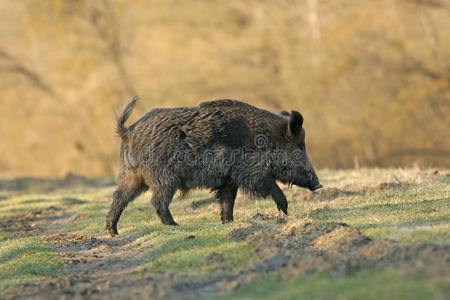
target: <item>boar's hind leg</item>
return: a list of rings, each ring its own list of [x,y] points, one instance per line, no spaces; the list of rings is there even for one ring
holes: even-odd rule
[[[118,187],[116,191],[113,194],[113,201],[111,205],[109,213],[107,214],[106,223],[106,228],[109,232],[112,237],[118,234],[117,228],[117,224],[124,209],[125,209],[129,202],[133,201],[135,198],[148,189],[144,184],[137,187],[131,188]]]
[[[169,209],[169,205],[176,190],[171,188],[164,189],[159,187],[158,189],[154,190],[151,202],[155,209],[162,223],[166,225],[172,225],[174,226],[178,225],[173,219]]]
[[[231,185],[226,185],[218,190],[216,196],[219,200],[219,201],[221,208],[221,220],[223,224],[228,223],[233,221],[233,209],[237,192],[237,188]]]

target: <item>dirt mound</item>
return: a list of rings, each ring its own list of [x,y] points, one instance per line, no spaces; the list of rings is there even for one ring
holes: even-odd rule
[[[370,243],[365,247],[361,250],[360,257],[363,259],[380,261],[383,257],[387,255],[391,248],[395,246],[397,244],[393,241],[387,240],[375,240]]]
[[[299,225],[295,224],[286,226],[283,231],[286,238],[295,240],[303,245],[310,245],[314,240],[335,230],[342,227],[348,227],[348,225],[344,223],[332,222],[323,222],[316,221],[312,222],[307,222]]]
[[[276,271],[283,277],[295,277],[320,272],[328,273],[333,276],[348,275],[352,274],[363,269],[380,268],[390,268],[394,265],[403,270],[408,270],[412,273],[419,270],[433,274],[444,274],[450,262],[450,246],[442,246],[430,244],[425,244],[418,246],[403,246],[391,240],[372,240],[358,230],[344,223],[312,221],[314,222],[299,222],[286,225],[283,231],[277,234],[257,229],[253,226],[240,228],[240,238],[246,240],[249,245],[255,249],[255,253],[261,261],[248,271],[251,272],[262,273]],[[446,277],[442,275],[441,280]]]
[[[324,252],[331,256],[335,258],[343,255],[347,255],[354,250],[366,245],[372,240],[360,233],[357,229],[347,226],[341,226],[336,228],[332,231],[326,234],[324,234],[315,239],[311,244],[311,247],[319,251]]]
[[[240,227],[232,229],[229,234],[234,241],[241,241],[247,239],[249,236],[262,229],[262,227],[256,224],[253,224],[249,226]]]
[[[231,229],[229,233],[231,237],[234,241],[242,241],[247,239],[251,236],[255,235],[256,239],[261,238],[260,235],[268,232],[268,228],[266,228],[268,224],[272,223],[273,224],[283,224],[287,222],[287,218],[286,218],[278,213],[268,213],[270,212],[260,213],[259,212],[254,215],[248,219],[250,225],[246,225]]]

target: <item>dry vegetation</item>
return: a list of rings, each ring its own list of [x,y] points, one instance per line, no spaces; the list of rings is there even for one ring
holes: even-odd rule
[[[1,113],[0,176],[65,176],[69,171],[85,175],[112,174],[118,157],[118,142],[113,133],[114,114],[132,94],[140,94],[144,98],[134,117],[152,107],[195,104],[202,100],[217,98],[238,98],[269,109],[299,109],[305,116],[311,157],[318,167],[346,167],[356,165],[411,165],[415,162],[428,166],[433,165],[449,166],[450,87],[449,83],[450,57],[450,3],[444,0],[401,0],[353,1],[298,0],[264,1],[212,0],[104,1],[25,0],[0,2],[0,103]]]

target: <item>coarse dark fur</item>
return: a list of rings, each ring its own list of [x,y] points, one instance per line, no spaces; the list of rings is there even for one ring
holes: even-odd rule
[[[278,208],[286,214],[288,206],[286,198],[276,181],[308,188],[314,190],[321,187],[305,149],[305,132],[302,126],[304,118],[296,111],[276,114],[236,100],[219,100],[202,103],[195,107],[153,109],[126,129],[125,123],[138,99],[134,97],[125,107],[117,120],[117,132],[121,139],[120,154],[120,163],[117,179],[117,188],[113,195],[113,201],[105,224],[112,237],[117,234],[117,224],[121,214],[129,202],[150,188],[153,193],[151,201],[163,224],[176,225],[169,210],[169,205],[175,192],[179,190],[184,194],[194,188],[208,188],[215,191],[221,207],[221,219],[223,223],[233,221],[233,208],[238,187],[260,197],[272,197]]]

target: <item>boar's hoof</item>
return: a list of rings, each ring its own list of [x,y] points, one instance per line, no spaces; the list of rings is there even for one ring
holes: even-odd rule
[[[234,220],[232,219],[222,219],[222,224],[232,223]]]
[[[280,210],[286,215],[288,215],[287,206],[288,205],[277,205],[278,210],[280,211]]]
[[[178,222],[177,224],[176,222],[172,220],[170,221],[162,220],[162,222],[164,225],[177,226],[178,226]]]
[[[113,225],[109,222],[106,223],[106,228],[109,232],[111,236],[111,237],[115,237],[117,234],[118,236],[117,225]]]

